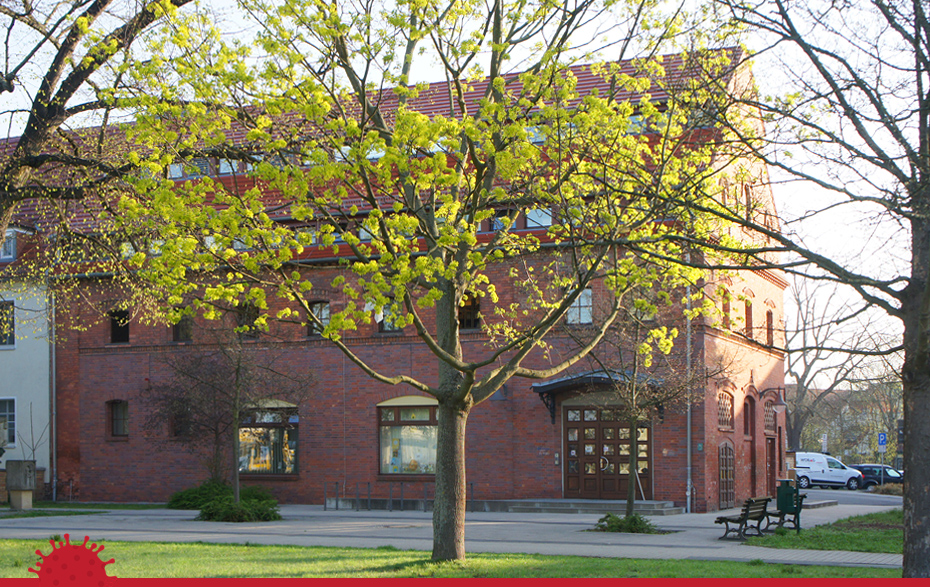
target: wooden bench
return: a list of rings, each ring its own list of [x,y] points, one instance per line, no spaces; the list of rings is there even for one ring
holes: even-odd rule
[[[748,531],[755,530],[756,535],[762,535],[761,523],[766,519],[767,507],[772,497],[763,497],[761,498],[750,498],[745,501],[742,507],[740,514],[736,516],[721,516],[716,519],[714,523],[721,524],[726,524],[726,530],[724,534],[720,539],[726,538],[731,532],[735,532],[740,539],[746,539]],[[731,523],[735,526],[731,528]]]
[[[795,529],[799,534],[800,528],[800,516],[804,500],[808,494],[796,494],[793,511],[769,510],[766,513],[766,525],[764,530],[768,531],[770,526],[773,524],[773,519],[777,519],[776,523],[777,527],[783,527],[789,524],[791,528]]]

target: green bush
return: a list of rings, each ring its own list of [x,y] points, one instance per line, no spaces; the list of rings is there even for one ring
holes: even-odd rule
[[[653,534],[662,533],[651,521],[638,514],[622,517],[617,516],[611,513],[608,513],[598,521],[594,529],[596,531]]]
[[[196,519],[204,521],[239,522],[273,521],[282,519],[277,501],[272,499],[241,499],[239,503],[235,503],[232,496],[221,496],[204,505]]]
[[[193,510],[200,509],[207,503],[217,498],[228,495],[232,496],[232,488],[221,481],[210,480],[198,486],[180,491],[172,495],[169,499],[167,507],[171,509]]]
[[[194,510],[202,509],[207,504],[221,497],[233,497],[232,487],[220,481],[210,480],[199,486],[177,492],[170,497],[167,507],[171,509]],[[273,497],[268,489],[260,486],[246,486],[240,488],[240,500],[273,501]]]

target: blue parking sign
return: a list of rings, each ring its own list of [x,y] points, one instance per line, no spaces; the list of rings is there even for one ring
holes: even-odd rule
[[[887,443],[887,434],[885,433],[879,433],[878,436],[878,445],[881,446],[885,446]]]

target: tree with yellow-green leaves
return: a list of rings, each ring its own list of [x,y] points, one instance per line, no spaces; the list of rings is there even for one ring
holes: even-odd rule
[[[129,2],[114,0],[40,1],[11,0],[0,3],[0,24],[5,32],[0,50],[4,68],[0,76],[0,119],[9,134],[0,145],[0,237],[4,234],[13,216],[23,204],[32,209],[34,198],[64,206],[112,184],[131,169],[125,160],[117,156],[122,150],[114,148],[113,131],[120,121],[119,96],[123,95],[127,66],[136,60],[135,51],[155,28],[185,5],[192,4],[190,0],[155,0],[148,2]]]
[[[410,387],[439,401],[433,559],[464,559],[465,429],[470,412],[514,377],[544,380],[576,365],[599,345],[624,308],[636,307],[643,291],[675,297],[703,277],[697,259],[711,260],[712,249],[685,251],[687,238],[713,239],[735,250],[742,246],[709,215],[692,212],[698,206],[717,208],[718,176],[735,157],[705,112],[725,106],[741,74],[730,67],[735,51],[682,49],[675,42],[691,22],[678,6],[655,1],[471,2],[332,3],[304,0],[281,3],[246,0],[241,4],[257,25],[249,42],[227,40],[204,19],[178,16],[147,48],[147,57],[126,69],[128,94],[119,103],[135,113],[122,153],[134,172],[124,178],[127,189],[97,202],[93,217],[137,284],[173,318],[182,306],[214,319],[231,308],[249,308],[252,329],[276,320],[309,323],[376,382]],[[436,360],[435,379],[375,369],[353,350],[352,332],[373,320],[413,330]],[[609,303],[597,311],[583,344],[555,344],[592,288],[607,295]],[[462,349],[460,309],[477,301],[487,344]],[[322,275],[332,275],[324,286],[344,293],[351,302],[324,320],[313,308]],[[669,353],[673,335],[659,328],[648,334],[656,352]],[[238,171],[224,181],[200,172],[206,161]],[[498,293],[518,292],[506,301]]]

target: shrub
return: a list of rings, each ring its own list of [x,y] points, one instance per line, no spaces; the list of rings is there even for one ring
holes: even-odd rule
[[[874,493],[881,494],[903,496],[903,485],[899,483],[887,483],[883,485],[877,485],[870,489]]]
[[[239,522],[273,521],[282,519],[277,501],[273,499],[241,499],[239,503],[235,503],[232,496],[221,496],[204,505],[196,519],[204,521]]]
[[[246,500],[263,501],[275,501],[274,497],[268,489],[262,486],[240,486],[240,500],[242,501]],[[230,495],[232,495],[232,491],[230,487]]]
[[[214,480],[209,480],[199,486],[183,490],[176,493],[171,496],[166,507],[172,509],[193,510],[200,509],[207,503],[217,498],[228,495],[232,496],[232,488],[222,482]]]
[[[608,513],[598,521],[594,529],[596,531],[653,534],[662,533],[651,521],[638,514],[622,517],[622,518],[611,513]]]
[[[180,491],[172,495],[168,502],[167,507],[171,509],[194,510],[202,509],[207,504],[221,497],[233,497],[232,487],[220,481],[210,480],[196,487]],[[273,501],[273,497],[268,489],[260,486],[246,486],[240,488],[240,500]]]

